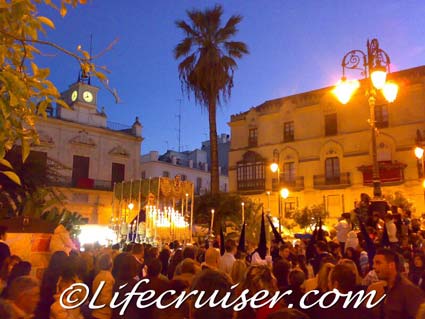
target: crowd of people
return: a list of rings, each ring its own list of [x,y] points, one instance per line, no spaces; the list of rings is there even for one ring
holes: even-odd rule
[[[30,263],[13,254],[5,242],[5,229],[0,229],[0,318],[71,319],[109,319],[122,318],[181,319],[185,318],[198,319],[315,319],[319,318],[342,319],[358,318],[371,319],[425,319],[425,246],[421,231],[409,219],[408,212],[401,212],[402,225],[396,223],[394,214],[376,215],[370,214],[362,220],[361,209],[357,211],[358,223],[353,223],[352,214],[343,214],[334,229],[327,234],[319,225],[311,238],[286,241],[275,238],[264,256],[253,244],[244,251],[239,250],[235,240],[231,239],[224,240],[224,252],[217,240],[184,245],[176,241],[158,247],[142,243],[129,243],[107,247],[87,244],[82,251],[57,249],[51,256],[49,264],[40,280],[33,278]],[[176,307],[160,309],[154,305],[142,308],[135,297],[126,304],[126,297],[142,279],[150,279],[147,283],[137,287],[138,291],[155,291],[157,296],[164,293],[163,301],[171,305],[182,292],[204,291],[205,300],[212,296],[218,300],[225,298],[236,299],[248,290],[244,298],[258,298],[262,291],[268,292],[271,296],[278,292],[292,291],[272,304],[256,306],[249,302],[241,308],[214,306],[207,303],[197,307],[192,297],[187,298]],[[72,309],[65,307],[69,301],[79,297],[78,293],[67,299],[71,293],[70,287],[77,283],[84,283],[91,288],[91,295],[96,294],[95,305],[107,305],[103,307],[90,307],[89,300]],[[361,292],[375,292],[373,302],[378,304],[373,307],[366,307],[366,301],[355,307],[353,303],[347,306],[344,298],[335,299],[335,291],[344,296]],[[164,294],[172,289],[175,293]],[[121,311],[125,304],[125,313]],[[376,303],[384,296],[383,301]]]

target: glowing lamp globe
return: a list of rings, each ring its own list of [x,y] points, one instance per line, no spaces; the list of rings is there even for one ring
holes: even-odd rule
[[[385,84],[382,91],[384,96],[387,101],[391,103],[394,102],[397,96],[398,92],[398,85],[392,82],[389,82]]]
[[[276,163],[272,163],[270,166],[271,171],[274,173],[278,171],[278,164]]]
[[[423,157],[424,153],[424,149],[420,147],[416,147],[414,151],[415,155],[417,159],[421,159]]]
[[[332,92],[343,105],[347,104],[354,93],[359,87],[360,85],[358,81],[356,80],[347,81],[344,77],[339,81],[338,81],[335,87]]]
[[[284,188],[280,190],[280,194],[282,198],[287,199],[289,195],[289,190],[286,188]]]
[[[385,68],[381,67],[377,67],[371,74],[371,77],[372,83],[375,88],[379,90],[383,88],[385,86],[387,73],[386,72]]]

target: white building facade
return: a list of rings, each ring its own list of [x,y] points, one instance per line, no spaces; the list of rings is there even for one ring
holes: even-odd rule
[[[98,88],[83,81],[78,81],[70,86],[68,90],[62,93],[62,97],[70,107],[69,109],[59,106],[46,118],[39,118],[36,124],[40,137],[40,145],[33,147],[33,151],[46,153],[47,159],[60,165],[60,176],[52,182],[65,196],[64,206],[69,210],[78,212],[88,219],[90,223],[108,224],[112,215],[112,192],[114,183],[138,178],[140,170],[141,138],[142,128],[137,117],[132,126],[125,127],[119,124],[108,122],[104,110],[99,111],[97,105],[97,98]]]
[[[194,185],[194,191],[196,195],[204,194],[210,190],[210,174],[207,162],[207,155],[205,151],[201,150],[195,150],[191,152],[180,152],[168,151],[163,155],[159,156],[158,151],[152,151],[148,154],[142,156],[140,166],[142,179],[157,177],[166,177],[173,178],[177,175],[179,175],[181,180],[186,180],[191,181]],[[227,192],[228,190],[228,176],[220,174],[219,180],[220,182],[220,191]],[[221,168],[219,170],[221,173]]]

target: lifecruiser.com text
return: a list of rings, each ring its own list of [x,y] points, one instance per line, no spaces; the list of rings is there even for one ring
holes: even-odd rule
[[[230,291],[226,292],[224,296],[220,296],[220,291],[216,290],[206,295],[205,291],[194,290],[189,292],[183,291],[177,296],[176,290],[168,290],[158,295],[154,290],[137,291],[149,282],[149,278],[138,281],[131,291],[124,294],[125,298],[120,301],[120,291],[115,292],[109,305],[108,306],[113,309],[121,307],[119,314],[124,315],[126,310],[133,298],[137,298],[136,305],[139,309],[155,306],[159,309],[165,309],[171,307],[177,308],[181,307],[184,302],[191,298],[192,306],[198,309],[206,306],[213,307],[231,308],[235,311],[240,311],[248,306],[254,309],[265,307],[273,308],[281,299],[292,294],[292,290],[280,291],[272,293],[266,290],[262,290],[249,297],[249,291],[247,288],[237,295],[234,290],[238,284],[232,286]],[[365,303],[365,307],[369,309],[375,307],[385,299],[386,295],[381,296],[378,300],[374,302],[376,291],[371,291],[365,295],[365,291],[342,293],[335,289],[325,293],[320,298],[309,304],[308,296],[312,295],[316,296],[321,293],[317,290],[313,290],[304,294],[300,301],[299,306],[303,309],[308,309],[317,306],[324,308],[329,308],[335,305],[339,300],[344,299],[343,308],[357,308]],[[74,309],[80,307],[89,299],[90,293],[89,287],[83,283],[75,283],[63,292],[60,297],[60,303],[63,308],[68,309]],[[93,310],[103,308],[107,306],[106,304],[95,304],[106,282],[102,281],[94,293],[89,302],[89,308]],[[119,290],[123,289],[127,284],[119,286]],[[172,296],[176,296],[176,298],[168,299]],[[287,306],[292,309],[292,304]]]

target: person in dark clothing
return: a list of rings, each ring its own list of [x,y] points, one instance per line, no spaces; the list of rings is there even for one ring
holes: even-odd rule
[[[40,293],[40,300],[38,304],[36,309],[34,319],[42,319],[49,318],[50,314],[50,308],[54,301],[54,296],[56,293],[58,280],[66,268],[69,263],[68,255],[63,251],[56,251],[51,257],[49,264],[46,270],[45,270],[41,284]]]
[[[115,302],[115,304],[121,304],[121,306],[113,309],[112,312],[112,319],[116,319],[123,318],[124,316],[120,315],[120,311],[122,310],[122,302],[125,297],[126,299],[126,294],[131,292],[133,288],[139,281],[135,279],[138,275],[139,266],[137,261],[131,253],[126,252],[119,255],[120,259],[119,265],[117,267],[116,271],[115,284],[113,290],[114,293],[119,291],[119,296]],[[128,305],[125,311],[125,318],[128,319],[151,318],[147,315],[151,313],[146,309],[140,309],[137,307],[136,300],[132,299]],[[142,290],[141,286],[138,291]]]
[[[423,283],[423,277],[425,277],[425,256],[421,254],[416,254],[413,259],[413,261],[409,268],[409,272],[408,277],[410,281],[416,285],[420,285],[421,278]]]
[[[316,255],[312,260],[311,262],[315,276],[317,274],[320,268],[322,263],[322,259],[329,256],[327,244],[323,241],[317,241],[315,245],[316,249]]]
[[[155,291],[157,295],[160,295],[170,288],[170,284],[168,278],[161,276],[162,266],[162,262],[158,259],[153,259],[147,266],[147,277],[144,279],[149,279],[149,283],[147,283],[144,289],[147,291],[151,290]],[[145,318],[158,319],[160,315],[161,310],[154,306],[145,308],[147,312]]]
[[[168,266],[171,253],[170,249],[166,248],[163,248],[160,253],[159,256],[159,260],[161,261],[162,265],[162,269],[161,273],[165,276],[167,276],[168,272]]]
[[[294,308],[304,311],[300,306],[300,301],[304,294],[304,290],[302,287],[305,280],[306,276],[303,271],[298,269],[293,269],[289,274],[289,283],[288,290],[290,290],[293,292],[288,296],[286,296],[285,301],[287,305],[288,305],[292,304]]]
[[[385,319],[414,319],[418,311],[420,305],[425,302],[425,296],[422,290],[400,274],[400,258],[396,251],[384,248],[383,248],[377,251],[374,258],[374,269],[379,279],[385,282],[385,286],[383,289],[380,282],[370,285],[368,290],[376,290],[386,294],[385,302],[381,304],[373,309],[377,313],[383,314]],[[380,297],[378,295],[375,299]],[[381,285],[381,288],[377,287]]]
[[[7,243],[5,242],[6,238],[7,227],[3,226],[0,226],[0,270],[2,267],[3,263],[6,258],[11,256],[10,248],[9,247]]]
[[[288,285],[288,277],[290,269],[290,264],[289,262],[284,260],[284,258],[273,263],[273,273],[277,280],[278,289],[282,291],[287,289]]]

